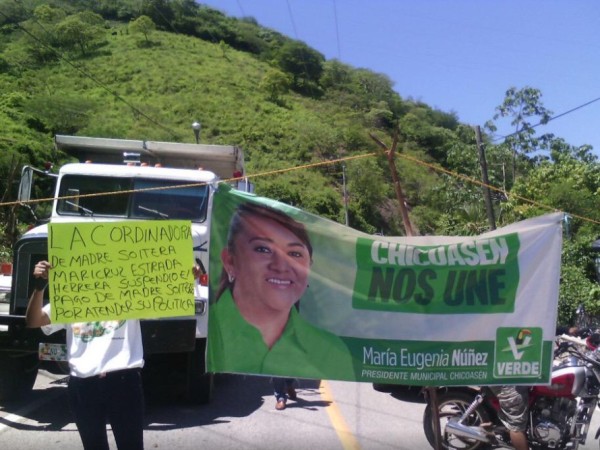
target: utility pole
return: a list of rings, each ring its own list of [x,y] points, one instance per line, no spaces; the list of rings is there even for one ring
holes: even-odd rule
[[[489,225],[491,230],[495,230],[496,228],[495,219],[489,185],[487,166],[484,149],[481,136],[481,131],[480,126],[474,126],[475,132],[481,170],[483,185],[483,192],[486,208]]]
[[[370,137],[385,151],[390,169],[403,222],[407,236],[414,236],[415,234],[409,217],[394,160],[395,152],[397,148],[399,134],[397,129],[393,139],[392,148],[388,149],[386,145],[374,135],[370,132]],[[434,445],[435,450],[443,450],[439,415],[439,403],[437,397],[437,391],[435,387],[426,387],[427,400],[432,404],[432,423],[434,434]]]
[[[393,140],[392,148],[388,149],[386,145],[373,134],[369,133],[370,137],[385,151],[394,185],[397,199],[403,223],[407,236],[413,236],[415,235],[408,213],[404,197],[395,165],[394,157],[398,142],[398,131],[396,130]]]
[[[343,191],[344,201],[345,221],[345,225],[349,227],[348,199],[348,196],[346,184],[346,167],[345,163],[342,163],[342,171]]]

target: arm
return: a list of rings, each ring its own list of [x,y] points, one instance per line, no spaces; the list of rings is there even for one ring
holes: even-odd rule
[[[48,272],[51,266],[47,261],[40,261],[35,266],[33,274],[35,278],[34,289],[30,298],[26,312],[26,325],[31,328],[38,328],[42,326],[50,324],[50,319],[46,313],[42,310],[43,306],[43,294],[48,282]]]

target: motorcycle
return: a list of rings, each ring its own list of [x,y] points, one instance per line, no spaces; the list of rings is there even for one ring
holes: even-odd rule
[[[600,392],[600,349],[596,349],[598,342],[598,335],[585,339],[566,336],[561,336],[556,349],[550,385],[532,386],[529,396],[529,416],[527,434],[530,448],[538,450],[555,449],[576,449],[586,441],[593,413],[598,404]],[[497,399],[488,387],[450,387],[436,389],[437,404],[440,424],[440,442],[443,449],[485,450],[497,448],[512,448],[509,433],[498,417],[499,405]],[[428,401],[424,414],[423,423],[425,435],[431,446],[436,449],[436,438],[434,430],[432,403]],[[600,428],[596,433],[595,439],[600,435]]]

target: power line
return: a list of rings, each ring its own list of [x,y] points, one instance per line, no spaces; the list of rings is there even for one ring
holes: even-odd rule
[[[286,0],[287,7],[290,19],[294,33],[295,38],[298,39],[299,39],[298,33],[296,27],[293,15],[289,1],[290,0]]]
[[[524,127],[510,134],[503,136],[499,136],[491,141],[496,142],[502,139],[505,139],[519,134],[526,130],[526,129],[535,128],[542,125],[545,125],[551,121],[555,120],[592,104],[600,100],[600,96],[596,98],[578,106],[559,114],[552,117],[545,121],[541,121],[535,125]]]
[[[242,14],[242,17],[246,17],[246,15],[242,6],[240,0],[236,0],[236,2]]]
[[[595,102],[600,100],[600,97],[598,97],[594,99],[565,112],[564,112],[549,119],[548,122],[571,113],[577,110],[587,106]]]
[[[338,59],[341,60],[341,50],[340,41],[339,30],[337,12],[336,4],[336,0],[332,0],[333,2],[334,19],[335,25],[336,39],[337,47]]]

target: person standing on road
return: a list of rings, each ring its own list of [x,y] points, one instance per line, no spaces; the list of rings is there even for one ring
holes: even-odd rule
[[[63,324],[51,324],[50,303],[43,307],[43,294],[48,283],[50,263],[46,261],[39,261],[34,268],[34,289],[30,298],[26,314],[26,325],[31,328],[41,328],[45,334],[50,334],[62,329],[67,330],[67,350],[70,373],[68,388],[69,403],[85,450],[109,450],[106,426],[107,420],[110,424],[119,450],[143,450],[144,402],[141,375],[141,369],[144,365],[142,339],[139,320],[125,320]]]
[[[294,387],[295,379],[291,378],[273,377],[272,381],[274,389],[274,393],[276,400],[276,410],[282,410],[286,408],[287,400],[289,399],[293,400],[297,400],[297,394]]]

